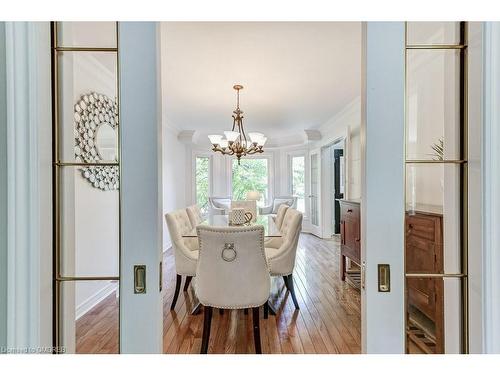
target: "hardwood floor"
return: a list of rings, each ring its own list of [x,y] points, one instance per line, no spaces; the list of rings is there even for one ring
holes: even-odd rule
[[[339,270],[339,243],[337,239],[326,241],[307,234],[301,234],[294,273],[295,288],[300,310],[295,310],[290,296],[286,289],[282,278],[273,278],[271,300],[277,311],[277,316],[270,315],[268,320],[261,319],[261,336],[263,353],[360,353],[360,293],[346,283],[340,281]],[[165,353],[199,353],[201,345],[203,314],[189,315],[195,301],[194,293],[191,285],[187,292],[181,292],[174,312],[169,310],[174,291],[175,281],[175,271],[172,251],[168,250],[164,257],[164,285],[163,296],[164,300],[163,343]],[[113,293],[76,322],[77,353],[112,353],[118,351],[118,303]],[[208,353],[254,353],[252,329],[252,314],[245,315],[243,311],[226,311],[221,315],[214,310],[209,348]]]

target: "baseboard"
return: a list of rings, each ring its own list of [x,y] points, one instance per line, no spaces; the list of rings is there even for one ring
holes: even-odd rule
[[[118,284],[117,282],[111,282],[103,288],[98,291],[76,307],[75,316],[76,314],[76,321],[80,318],[93,308],[99,303],[111,294],[111,293],[116,292]]]

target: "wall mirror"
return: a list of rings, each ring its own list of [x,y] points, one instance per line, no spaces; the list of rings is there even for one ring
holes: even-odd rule
[[[91,166],[86,166],[81,168],[82,176],[86,179],[96,188],[103,190],[116,190],[119,186],[119,169],[117,165],[106,165],[100,166],[99,163],[118,163],[118,110],[116,102],[103,94],[93,92],[91,93],[82,95],[80,99],[76,102],[74,108],[75,160],[79,163],[96,164]]]

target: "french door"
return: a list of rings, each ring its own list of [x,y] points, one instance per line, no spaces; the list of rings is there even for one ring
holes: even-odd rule
[[[480,309],[469,304],[469,268],[468,245],[479,225],[470,220],[469,209],[480,207],[480,197],[468,194],[469,186],[476,183],[469,176],[469,156],[474,151],[467,135],[479,133],[479,121],[469,122],[468,103],[478,101],[468,93],[469,79],[480,82],[480,73],[471,73],[469,62],[469,24],[464,22],[419,22],[397,23],[367,22],[364,26],[364,88],[362,104],[362,181],[363,189],[361,210],[362,276],[362,325],[363,351],[371,353],[468,353],[470,340],[469,329],[469,309]],[[474,34],[475,42],[480,44],[481,36],[480,32]]]
[[[311,233],[319,237],[322,237],[321,219],[321,203],[320,199],[321,195],[321,149],[311,150],[309,159],[310,163],[310,192],[309,196],[310,202],[310,217]]]
[[[155,23],[78,22],[53,22],[52,27],[53,191],[54,228],[53,279],[53,343],[58,353],[157,353],[162,351],[161,244],[161,177],[158,166],[161,160],[161,147],[157,141],[161,136],[158,104],[157,27]]]

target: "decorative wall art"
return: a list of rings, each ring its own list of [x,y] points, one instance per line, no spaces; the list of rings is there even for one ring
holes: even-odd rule
[[[116,101],[111,99],[105,95],[94,92],[82,95],[80,99],[75,105],[74,109],[75,135],[75,160],[79,163],[114,163],[118,161],[118,110]],[[119,187],[119,170],[118,166],[107,166],[87,166],[80,168],[83,177],[89,181],[94,187],[105,191],[112,190],[117,190]]]

